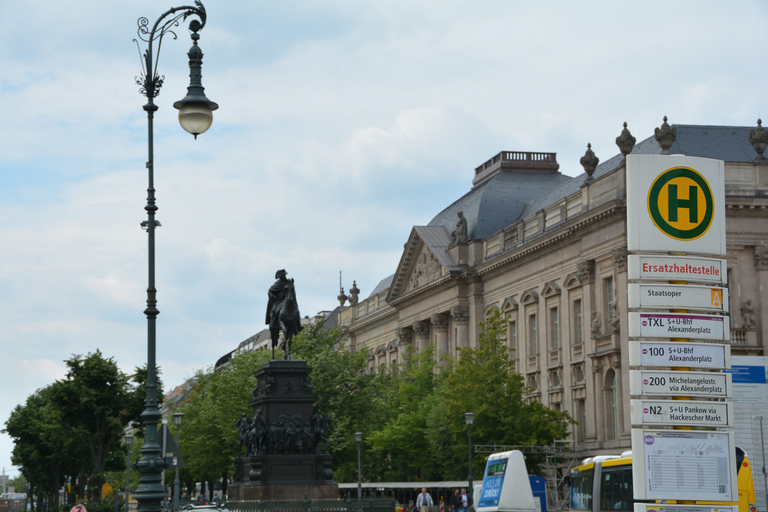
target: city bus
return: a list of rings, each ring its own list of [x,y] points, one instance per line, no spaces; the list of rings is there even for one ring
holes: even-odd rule
[[[618,456],[598,456],[583,460],[583,464],[573,469],[569,478],[570,490],[570,507],[571,511],[592,512],[606,512],[610,511],[633,512],[634,506],[631,450]],[[756,499],[751,465],[745,452],[737,446],[737,482],[739,499],[738,503],[696,501],[696,505],[738,505],[740,512],[756,512]]]

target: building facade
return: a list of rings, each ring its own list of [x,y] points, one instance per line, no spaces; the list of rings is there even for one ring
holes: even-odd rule
[[[626,127],[616,142],[622,152],[599,165],[590,148],[581,160],[586,172],[574,178],[560,174],[555,153],[502,152],[475,169],[471,190],[441,212],[426,226],[414,226],[394,274],[384,279],[368,298],[341,308],[338,319],[351,349],[369,351],[371,367],[400,363],[407,346],[420,350],[433,343],[438,357],[457,357],[459,347],[474,346],[480,323],[495,308],[507,316],[507,342],[513,350],[516,366],[530,389],[529,397],[557,410],[567,411],[577,422],[570,435],[577,453],[615,453],[630,446],[630,430],[627,307],[626,154],[662,154],[660,143],[653,135],[637,145]],[[761,128],[681,125],[670,127],[665,123],[661,130],[676,131],[669,153],[725,160],[727,255],[731,304],[732,354],[763,355],[768,333],[768,322],[762,321],[768,311],[768,163],[762,155],[768,136]]]

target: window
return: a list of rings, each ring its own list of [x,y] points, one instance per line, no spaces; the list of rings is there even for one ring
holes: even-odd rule
[[[509,330],[508,334],[509,346],[512,350],[512,359],[517,359],[517,352],[518,348],[517,337],[517,327],[516,322],[517,321],[513,320],[509,322]]]
[[[550,373],[550,387],[554,388],[558,388],[561,387],[561,379],[559,374],[559,370],[551,370]]]
[[[585,438],[586,424],[586,414],[585,399],[579,399],[575,401],[575,418],[578,423],[576,430],[576,442],[583,442]]]
[[[583,318],[582,303],[581,299],[573,301],[574,334],[573,339],[575,345],[579,345],[583,344],[584,340],[583,331]]]
[[[605,313],[604,317],[607,319],[606,326],[610,327],[613,321],[615,312],[615,306],[614,283],[613,276],[603,279],[604,286],[603,287],[605,302]]]
[[[556,350],[560,348],[559,316],[559,311],[557,307],[551,307],[549,313],[550,311],[550,322],[549,329],[550,341],[549,345],[551,350]]]
[[[600,510],[623,511],[632,511],[634,502],[633,496],[632,479],[631,469],[625,468],[604,468],[601,478]]]
[[[528,355],[538,355],[537,331],[536,318],[536,314],[532,314],[528,316]]]

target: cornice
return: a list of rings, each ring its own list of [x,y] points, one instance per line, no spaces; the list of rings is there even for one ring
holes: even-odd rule
[[[516,251],[506,254],[502,253],[499,259],[486,264],[477,270],[478,275],[482,276],[503,268],[520,263],[536,253],[549,249],[566,241],[579,237],[583,231],[602,221],[616,217],[624,217],[626,213],[626,207],[623,200],[607,208],[569,226],[563,226],[547,238],[543,238],[527,247],[523,246]]]
[[[450,274],[416,289],[388,302],[388,304],[394,308],[404,303],[442,286],[450,281],[459,279],[461,277]]]
[[[361,318],[356,318],[352,323],[345,326],[353,333],[361,328],[369,326],[384,319],[388,316],[397,314],[397,310],[387,304],[376,311]]]
[[[726,203],[726,217],[751,217],[764,218],[768,217],[768,203],[757,204],[751,203]]]

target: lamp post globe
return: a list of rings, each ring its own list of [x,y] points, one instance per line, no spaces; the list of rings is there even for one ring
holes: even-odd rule
[[[170,33],[175,40],[175,28],[192,16],[189,26],[193,45],[190,51],[190,81],[187,97],[176,103],[184,107],[183,128],[196,136],[209,128],[213,117],[203,109],[202,116],[194,113],[193,104],[203,102],[211,111],[219,107],[205,97],[201,83],[202,51],[198,47],[199,32],[205,25],[207,17],[205,8],[200,0],[195,0],[194,6],[173,7],[162,14],[150,29],[149,20],[143,17],[138,20],[138,40],[134,39],[141,53],[141,41],[147,44],[142,56],[142,73],[135,79],[147,101],[142,108],[147,114],[147,129],[148,157],[146,165],[148,176],[147,203],[144,208],[148,219],[141,224],[148,234],[148,282],[145,314],[147,318],[147,373],[145,407],[141,417],[144,427],[144,443],[141,449],[141,456],[133,465],[140,475],[134,496],[138,502],[138,512],[161,512],[161,500],[166,497],[161,475],[167,466],[167,461],[162,456],[158,426],[162,418],[159,405],[156,359],[156,320],[158,315],[155,279],[155,233],[160,224],[155,217],[157,210],[154,182],[154,113],[159,109],[153,100],[158,96],[165,78],[157,72],[159,53],[164,36]],[[190,123],[190,119],[197,121]]]

